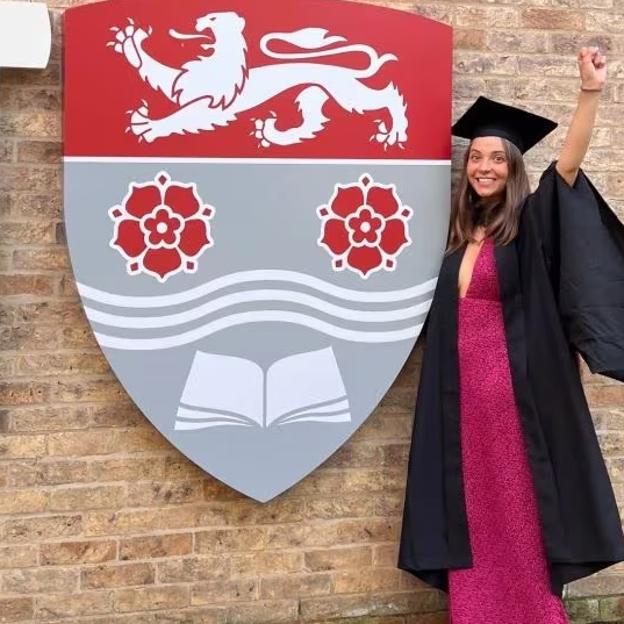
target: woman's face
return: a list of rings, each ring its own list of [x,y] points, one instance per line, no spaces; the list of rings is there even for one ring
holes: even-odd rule
[[[488,137],[473,138],[469,151],[466,171],[469,184],[479,197],[487,199],[499,198],[503,195],[508,177],[508,164],[502,139],[498,137]]]

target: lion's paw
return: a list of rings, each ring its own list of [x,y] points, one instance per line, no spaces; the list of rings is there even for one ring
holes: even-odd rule
[[[127,111],[130,115],[130,122],[128,127],[126,128],[126,132],[130,132],[138,138],[139,142],[144,141],[151,143],[158,137],[155,130],[155,125],[156,121],[149,118],[149,112],[147,103],[143,101],[140,107],[135,110]]]
[[[142,60],[141,56],[142,50],[141,46],[143,41],[148,38],[151,33],[151,29],[146,30],[136,27],[132,19],[128,19],[129,23],[124,27],[113,27],[109,29],[115,33],[113,40],[108,42],[107,46],[112,47],[115,52],[123,55],[131,66],[137,69],[142,65]]]
[[[407,140],[407,136],[406,132],[393,129],[388,130],[386,123],[383,121],[377,120],[376,122],[378,127],[376,133],[371,137],[371,141],[376,141],[379,143],[384,145],[384,149],[396,145],[402,149],[403,149],[403,145]]]
[[[254,119],[254,130],[250,133],[258,139],[258,147],[269,148],[273,143],[269,137],[270,133],[275,130],[275,117],[271,117],[266,119]]]

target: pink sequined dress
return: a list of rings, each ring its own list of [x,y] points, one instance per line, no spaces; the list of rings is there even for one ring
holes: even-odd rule
[[[480,249],[466,296],[459,299],[458,336],[462,462],[467,516],[473,560],[473,568],[449,570],[449,604],[450,624],[565,624],[569,622],[561,599],[550,592],[547,565],[538,514],[538,508],[518,413],[513,393],[494,253],[494,243],[488,238]]]

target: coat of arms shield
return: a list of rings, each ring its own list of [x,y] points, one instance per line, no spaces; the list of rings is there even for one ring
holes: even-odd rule
[[[450,177],[451,30],[447,26],[405,12],[333,0],[273,0],[269,2],[190,0],[180,5],[158,0],[111,0],[66,11],[65,102],[65,218],[72,263],[84,309],[105,356],[128,393],[153,424],[189,458],[226,484],[260,501],[267,501],[296,483],[339,448],[366,419],[394,381],[419,334],[432,299],[447,233]]]

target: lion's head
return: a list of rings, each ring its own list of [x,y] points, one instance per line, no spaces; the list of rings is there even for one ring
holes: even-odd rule
[[[202,45],[203,49],[213,51],[209,56],[201,55],[197,58],[184,64],[181,72],[174,85],[174,92],[181,106],[207,96],[212,98],[212,106],[226,108],[242,90],[247,76],[246,43],[243,33],[246,21],[233,11],[206,14],[196,20],[195,30],[209,42]]]
[[[245,26],[245,19],[233,12],[221,12],[219,13],[210,13],[197,19],[195,27],[197,32],[204,33],[208,30],[211,31],[215,39],[223,36],[227,37],[236,32],[241,35]]]

